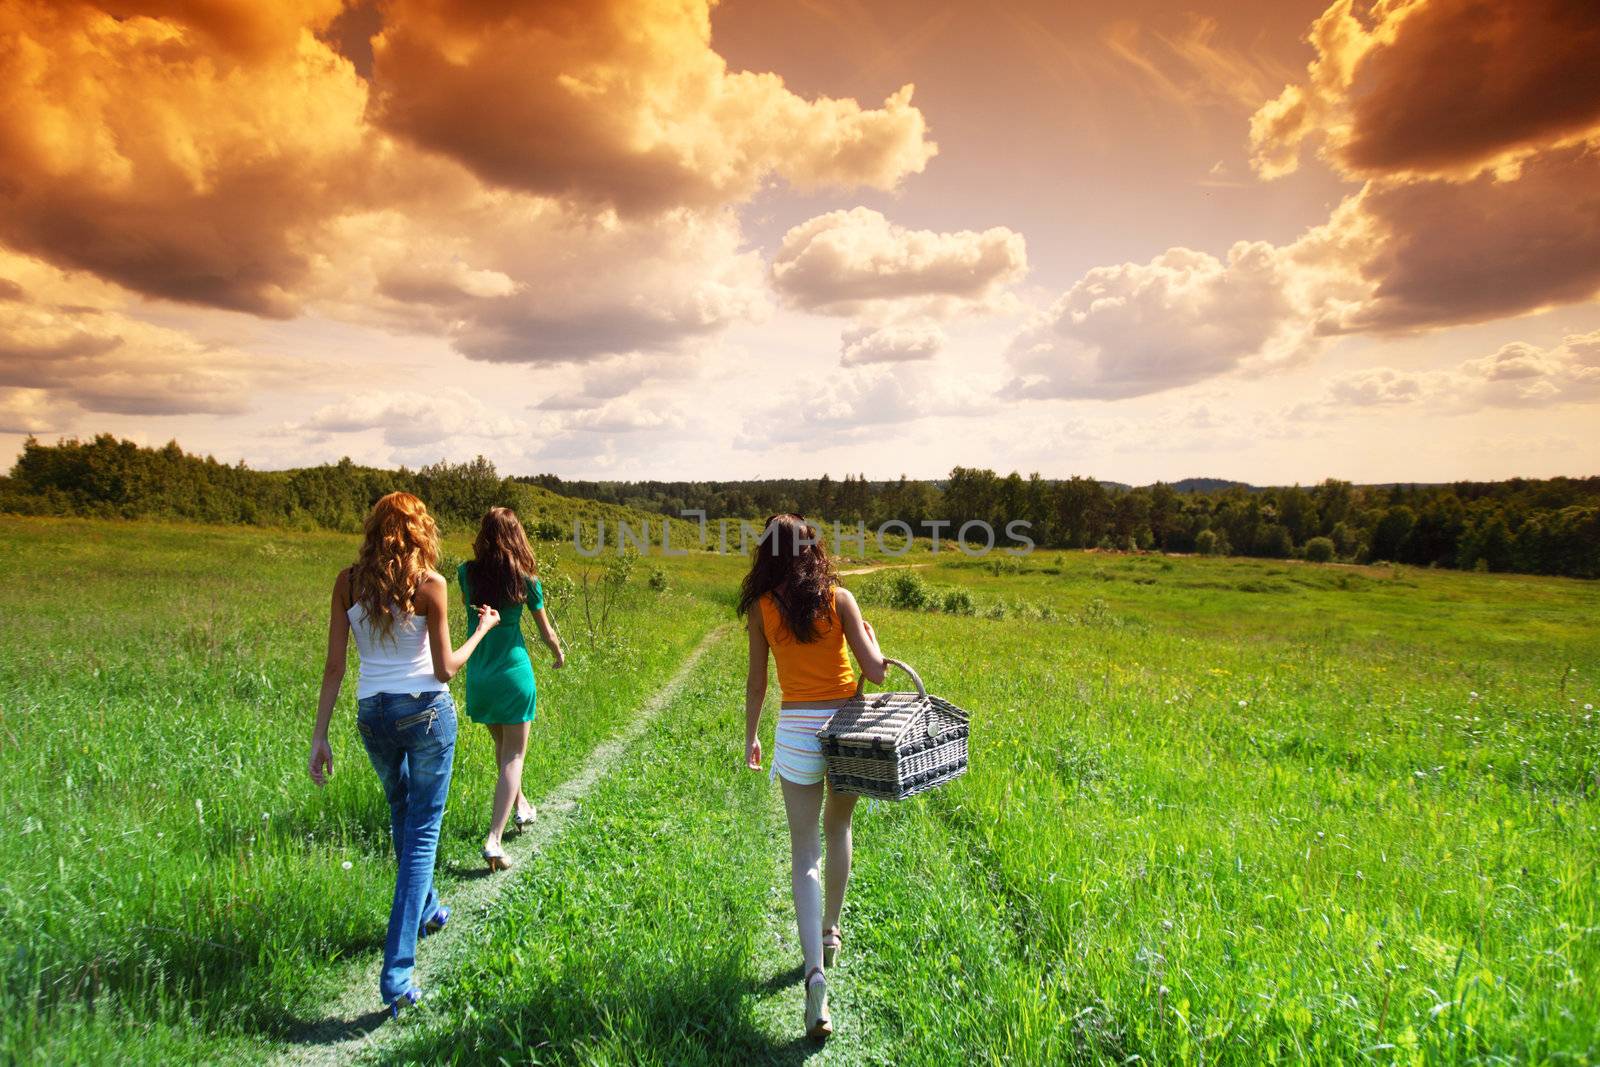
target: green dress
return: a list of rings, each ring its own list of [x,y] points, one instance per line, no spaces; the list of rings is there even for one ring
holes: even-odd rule
[[[522,604],[498,605],[501,622],[486,634],[468,662],[466,670],[466,709],[470,720],[483,724],[513,724],[533,721],[536,708],[536,683],[521,628]],[[458,580],[466,608],[468,633],[477,627],[476,604],[470,587],[467,562],[458,568]],[[531,612],[543,608],[542,588],[537,579],[529,578],[526,582],[526,606]]]

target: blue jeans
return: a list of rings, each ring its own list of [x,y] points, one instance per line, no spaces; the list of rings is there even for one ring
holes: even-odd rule
[[[370,759],[382,783],[390,807],[392,838],[399,867],[388,926],[379,988],[384,1004],[390,1004],[411,988],[417,941],[424,923],[435,914],[439,903],[433,884],[437,844],[451,776],[458,721],[449,691],[417,694],[379,694],[358,700],[358,728]]]

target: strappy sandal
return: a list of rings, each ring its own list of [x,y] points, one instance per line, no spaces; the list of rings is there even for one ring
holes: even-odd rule
[[[486,845],[481,852],[490,872],[509,870],[513,864],[501,847],[497,845],[492,846]]]
[[[842,929],[838,924],[823,931],[822,936],[822,957],[824,967],[829,968],[835,967],[842,947]]]
[[[806,995],[805,1006],[805,1016],[806,1036],[813,1040],[822,1041],[827,1039],[833,1031],[827,999],[826,980],[822,968],[814,968],[806,975],[805,988]]]

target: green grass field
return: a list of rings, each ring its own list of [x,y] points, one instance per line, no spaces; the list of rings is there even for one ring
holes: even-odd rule
[[[397,1062],[518,1063],[1595,1062],[1600,1052],[1600,678],[1600,585],[1573,581],[1441,572],[1085,553],[1039,553],[1017,564],[944,554],[931,566],[852,578],[885,647],[975,717],[972,773],[918,801],[861,808],[843,966],[830,978],[839,1033],[822,1051],[798,1039],[801,1001],[781,804],[765,777],[739,769],[744,648],[736,630],[721,639],[545,853],[519,869],[428,1007],[392,1028],[372,1057]],[[303,773],[332,575],[355,551],[352,537],[238,529],[0,518],[8,577],[0,602],[0,960],[0,1061],[256,1061],[293,1047],[353,973],[372,983],[392,881],[383,802],[356,740],[348,690],[335,720],[336,781],[318,794]],[[643,561],[609,633],[590,646],[572,604],[558,620],[573,652],[565,672],[543,670],[526,787],[536,804],[657,691],[709,629],[728,620],[742,560],[700,554]],[[441,853],[442,893],[474,876],[493,775],[485,731],[464,727]],[[907,610],[927,599],[953,611]]]

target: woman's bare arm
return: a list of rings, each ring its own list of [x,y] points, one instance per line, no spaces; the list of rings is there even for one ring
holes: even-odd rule
[[[551,652],[554,658],[553,669],[560,669],[564,664],[564,655],[559,636],[554,626],[543,607],[532,613],[541,639]]]
[[[441,575],[430,571],[417,596],[417,604],[426,618],[435,676],[440,682],[449,682],[467,661],[485,634],[499,622],[499,614],[492,606],[478,605],[479,620],[474,632],[458,650],[451,649],[448,619],[447,586]]]
[[[759,770],[761,765],[761,748],[758,731],[768,683],[769,646],[762,627],[759,609],[750,611],[747,620],[749,655],[745,703],[746,719],[746,764],[750,769]]]
[[[325,661],[308,767],[309,775],[316,785],[323,786],[333,770],[331,749],[328,743],[328,732],[332,715],[347,667],[347,652],[349,629],[347,610],[349,599],[348,569],[340,572],[333,589]]]
[[[875,684],[881,684],[886,677],[887,663],[882,653],[871,625],[865,620],[853,595],[846,589],[841,587],[836,590],[836,607],[849,645],[863,674]]]

